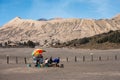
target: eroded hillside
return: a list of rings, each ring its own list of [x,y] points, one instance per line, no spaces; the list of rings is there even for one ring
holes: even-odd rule
[[[74,39],[85,38],[83,37],[88,37],[103,33],[108,32],[111,30],[120,30],[120,15],[118,15],[113,18],[109,19],[102,19],[98,20],[90,19],[75,19],[70,18],[65,19],[61,18],[49,20],[43,21],[30,20],[22,19],[18,17],[17,17],[10,21],[6,24],[1,27],[0,30],[0,40],[1,42],[10,41],[18,42],[21,41],[26,41],[30,40],[35,42],[39,42],[42,46],[43,45],[47,43],[48,46],[50,43],[59,42],[64,42],[69,41]]]

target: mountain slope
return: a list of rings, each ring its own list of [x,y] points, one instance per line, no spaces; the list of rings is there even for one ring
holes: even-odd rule
[[[114,49],[115,47],[115,49],[120,48],[120,30],[115,30],[117,31],[110,31],[107,33],[105,33],[97,35],[91,37],[87,37],[86,39],[86,37],[81,39],[76,39],[62,43],[57,43],[54,45],[50,45],[53,47],[69,47],[78,48],[82,48],[97,49],[112,49],[110,48]]]
[[[63,42],[70,41],[70,40],[82,38],[87,37],[94,36],[94,35],[103,33],[107,32],[111,30],[120,30],[120,15],[118,15],[111,19],[103,19],[99,20],[87,19],[71,19],[73,18],[65,19],[62,18],[58,19],[54,19],[46,21],[40,21],[30,20],[22,19],[19,17],[17,17],[10,21],[6,24],[1,27],[0,30],[0,40],[1,42],[10,40],[11,41],[26,41],[31,40],[35,42],[40,42],[41,46],[42,45],[46,43],[53,43],[58,41]]]

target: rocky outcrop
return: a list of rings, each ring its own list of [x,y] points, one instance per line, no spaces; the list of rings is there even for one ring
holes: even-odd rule
[[[97,34],[99,34],[107,32],[111,30],[120,30],[120,15],[118,15],[113,18],[109,19],[102,19],[98,20],[90,19],[76,19],[71,18],[67,19],[61,18],[53,19],[45,21],[43,19],[42,21],[32,20],[23,19],[19,17],[17,17],[10,21],[6,24],[1,27],[0,30],[0,40],[1,42],[10,40],[11,41],[19,42],[20,41],[26,41],[31,40],[35,42],[40,42],[41,45],[48,43],[48,44],[51,43],[58,42],[56,41],[64,42],[75,39],[93,36]]]

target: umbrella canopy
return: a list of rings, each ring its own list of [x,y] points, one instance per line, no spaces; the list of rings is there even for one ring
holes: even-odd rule
[[[47,52],[45,50],[41,49],[36,49],[32,52],[32,56],[38,56],[44,52]]]

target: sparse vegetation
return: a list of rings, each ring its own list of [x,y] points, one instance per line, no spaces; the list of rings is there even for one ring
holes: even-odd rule
[[[101,34],[86,38],[87,37],[80,39],[76,39],[66,42],[57,44],[51,47],[67,47],[82,48],[98,48],[96,49],[105,48],[120,48],[120,31],[118,30],[116,31],[110,31],[107,33],[105,33]]]
[[[36,43],[32,41],[28,40],[27,42],[14,42],[10,41],[2,43],[0,43],[0,47],[7,48],[12,48],[10,47],[15,48],[19,48],[28,47],[33,48],[38,45],[40,44],[37,42]]]
[[[35,47],[35,43],[29,40],[27,43],[27,46],[33,48]]]
[[[69,41],[61,43],[58,39],[58,41],[55,41],[53,40],[50,45],[52,47],[58,48],[65,47],[81,48],[90,48],[99,49],[103,48],[101,49],[116,48],[120,48],[120,30],[116,30],[118,31],[110,31],[107,33],[105,33],[97,35],[91,37],[87,37],[80,39],[76,39]],[[2,43],[0,43],[0,47],[27,47],[34,48],[36,46],[40,45],[39,42],[34,42],[29,40],[24,42],[23,41],[15,43],[16,42],[9,41]],[[47,44],[47,42],[49,41],[45,40],[45,44]]]
[[[120,43],[120,31],[109,31],[111,32],[107,32],[109,33],[107,34],[103,37],[102,38],[97,40],[97,43],[103,43],[107,42],[114,43]]]

